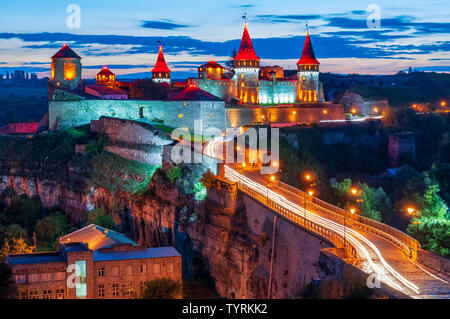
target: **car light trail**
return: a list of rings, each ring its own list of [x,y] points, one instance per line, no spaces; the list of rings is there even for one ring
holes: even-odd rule
[[[407,293],[408,289],[413,291],[414,293],[419,294],[419,290],[417,286],[402,276],[390,266],[382,256],[381,253],[373,243],[355,230],[346,226],[345,230],[343,225],[332,220],[323,217],[311,211],[306,210],[306,219],[311,221],[333,231],[343,237],[344,229],[348,240],[363,256],[365,260],[369,264],[369,268],[376,273],[379,279],[393,288]],[[274,202],[284,207],[303,218],[305,214],[305,209],[297,205],[283,196],[276,193],[262,185],[237,172],[229,167],[225,166],[226,177],[243,184],[259,193],[263,196],[267,197]],[[366,246],[377,255],[382,268],[375,264]],[[390,274],[403,285],[403,287],[387,276]],[[211,143],[211,154],[215,154],[213,150],[216,143]]]

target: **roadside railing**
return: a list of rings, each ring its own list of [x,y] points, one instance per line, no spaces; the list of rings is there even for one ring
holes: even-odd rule
[[[346,219],[350,224],[359,229],[373,233],[391,242],[409,256],[415,260],[417,259],[417,252],[421,245],[416,240],[399,230],[395,228],[358,214],[353,214],[343,209],[311,196],[309,194],[282,182],[278,182],[278,185],[273,186],[272,188],[281,194],[290,196],[295,198],[303,203],[306,201],[309,208],[312,208],[318,212],[326,214],[340,220]]]
[[[260,192],[253,189],[245,184],[238,181],[238,188],[242,191],[266,206],[270,209],[294,224],[298,225],[310,232],[322,238],[338,248],[345,248],[344,251],[349,251],[353,258],[357,258],[357,253],[355,247],[341,236],[335,232],[301,216],[301,215],[295,213],[283,206],[270,199],[265,195]]]

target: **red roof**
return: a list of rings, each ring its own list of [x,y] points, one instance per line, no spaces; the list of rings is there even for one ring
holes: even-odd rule
[[[39,126],[39,122],[31,122],[29,123],[10,123],[1,128],[0,129],[0,134],[33,134],[37,131]]]
[[[77,54],[66,44],[64,44],[62,48],[54,55],[50,58],[80,58],[81,60],[81,57]]]
[[[152,70],[152,72],[170,72],[170,70],[167,66],[163,53],[162,46],[160,45],[156,64]]]
[[[307,32],[303,49],[302,55],[300,59],[297,63],[298,64],[307,64],[318,65],[320,64],[315,57],[311,42],[309,35],[309,32]]]
[[[208,92],[201,89],[195,84],[190,84],[185,88],[168,95],[167,101],[223,101],[222,99]]]
[[[240,46],[238,53],[235,57],[234,60],[260,60],[258,56],[256,54],[253,47],[247,28],[247,23],[245,23],[244,31],[243,34]]]
[[[216,62],[211,60],[204,64],[199,67],[203,67],[210,68],[208,67],[215,68],[219,68],[223,69],[225,68]]]
[[[107,76],[111,75],[115,75],[114,73],[109,70],[107,66],[104,66],[100,72],[96,74],[99,75],[103,75]]]
[[[127,95],[127,92],[119,88],[116,88],[98,85],[89,85],[86,87],[97,92],[101,95]]]

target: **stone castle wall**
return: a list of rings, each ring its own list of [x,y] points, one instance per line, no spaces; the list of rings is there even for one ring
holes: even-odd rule
[[[55,130],[66,129],[72,127],[89,124],[92,120],[97,120],[102,116],[112,117],[129,120],[157,121],[172,127],[187,127],[190,129],[194,127],[194,120],[201,120],[203,128],[216,127],[224,131],[225,102],[221,101],[152,101],[130,100],[92,100],[60,101],[54,100],[49,102],[49,125],[50,129]]]
[[[226,127],[236,127],[259,124],[264,125],[269,123],[274,124],[304,124],[319,123],[320,121],[333,120],[345,120],[345,114],[342,105],[330,104],[314,104],[310,107],[294,106],[269,107],[226,107]],[[326,115],[324,112],[326,109]]]

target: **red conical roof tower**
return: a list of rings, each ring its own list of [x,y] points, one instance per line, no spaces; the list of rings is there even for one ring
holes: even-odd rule
[[[320,64],[315,57],[308,30],[307,31],[305,41],[302,54],[300,59],[297,63],[297,65],[303,64],[312,65],[318,65]]]
[[[153,73],[157,73],[161,72],[162,73],[171,72],[169,68],[168,68],[163,54],[162,45],[160,45],[156,64],[152,70]]]
[[[235,57],[234,60],[255,60],[259,61],[260,60],[258,56],[256,54],[253,47],[247,28],[247,23],[245,23],[244,31],[243,34],[240,46],[238,53]]]

